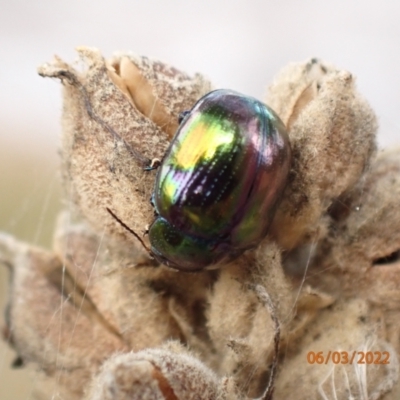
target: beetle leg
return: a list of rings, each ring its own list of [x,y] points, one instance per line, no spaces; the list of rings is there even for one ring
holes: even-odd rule
[[[157,169],[161,164],[161,160],[159,158],[155,158],[151,160],[148,166],[144,167],[144,171],[151,171]]]
[[[185,118],[190,112],[189,110],[186,110],[184,111],[180,113],[179,112],[178,120],[179,124],[181,124]]]

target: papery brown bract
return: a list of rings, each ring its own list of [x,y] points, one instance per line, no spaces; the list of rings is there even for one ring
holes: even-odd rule
[[[117,235],[120,239],[125,238],[127,245],[137,245],[137,240],[114,220],[107,212],[107,207],[113,211],[135,231],[142,234],[153,215],[153,210],[149,201],[154,185],[154,174],[144,171],[147,162],[155,158],[161,159],[169,143],[169,132],[164,123],[147,117],[142,111],[149,104],[175,123],[179,115],[176,107],[181,106],[187,109],[200,97],[210,90],[210,84],[199,75],[191,77],[165,64],[127,55],[118,57],[112,60],[112,64],[107,63],[97,50],[82,47],[78,51],[89,67],[84,76],[57,58],[53,64],[46,64],[40,67],[39,72],[42,76],[56,77],[64,81],[64,90],[62,162],[63,179],[68,197],[76,207],[77,211],[99,231],[104,230],[112,236]],[[168,91],[177,101],[167,109],[159,99],[166,96]],[[119,63],[131,65],[137,74],[132,77]],[[140,78],[146,84],[136,88],[135,83]],[[146,80],[149,69],[154,69],[152,79]],[[138,101],[136,91],[140,93]],[[123,72],[123,77],[117,74]]]
[[[375,114],[367,103],[356,90],[355,79],[349,72],[337,69],[319,60],[313,59],[305,63],[293,63],[283,69],[269,89],[266,101],[280,116],[287,128],[292,148],[293,157],[289,183],[282,203],[277,212],[272,228],[272,232],[278,243],[286,249],[291,250],[305,243],[315,242],[326,235],[330,221],[329,208],[355,185],[367,167],[376,147],[375,140],[377,125]]]
[[[181,346],[176,343],[171,343],[163,348],[146,350],[136,353],[119,354],[112,357],[105,363],[99,375],[94,381],[92,389],[86,398],[88,400],[174,400],[217,399],[220,390],[219,381],[215,374]]]

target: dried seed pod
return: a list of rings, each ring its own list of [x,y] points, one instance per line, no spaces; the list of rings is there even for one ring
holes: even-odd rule
[[[158,346],[172,338],[183,340],[202,350],[202,358],[210,361],[213,357],[213,350],[207,347],[207,337],[202,326],[207,289],[211,282],[212,273],[206,273],[195,275],[181,274],[162,268],[157,269],[145,264],[140,265],[140,259],[129,251],[108,247],[85,224],[73,225],[65,214],[60,220],[56,234],[54,254],[19,243],[5,235],[0,237],[0,259],[13,270],[12,295],[9,300],[8,323],[9,338],[22,361],[40,368],[38,398],[47,398],[46,394],[56,393],[72,399],[80,399],[85,387],[102,362],[116,351],[129,351]],[[185,319],[191,329],[181,330],[181,319]],[[176,307],[181,311],[177,316]],[[170,309],[173,302],[175,310]]]
[[[126,345],[128,349],[138,350],[159,345],[169,338],[181,338],[181,332],[169,312],[168,298],[161,296],[152,286],[151,282],[156,282],[168,272],[155,269],[133,253],[128,250],[110,248],[85,225],[71,225],[68,216],[64,215],[60,221],[56,232],[55,251],[63,263],[76,291],[86,294],[85,299],[94,305],[96,311],[92,317],[101,316],[101,321],[111,330],[117,334]],[[157,329],[161,325],[163,329]]]
[[[55,255],[19,242],[6,235],[0,235],[0,248],[1,260],[10,267],[12,274],[12,289],[8,307],[8,322],[11,342],[19,355],[25,363],[40,367],[43,378],[50,377],[58,384],[55,390],[66,395],[70,399],[80,399],[87,381],[105,359],[114,352],[125,350],[126,346],[117,334],[98,321],[93,322],[92,310],[74,303],[75,298],[71,296],[68,276],[63,274],[62,264]]]
[[[336,209],[336,222],[333,226],[329,237],[321,244],[311,276],[310,283],[326,290],[336,296],[365,298],[370,304],[382,330],[382,338],[388,341],[400,354],[400,340],[398,316],[400,309],[400,297],[399,293],[400,275],[400,150],[394,150],[381,153],[370,169],[366,177],[355,189],[351,196],[345,200],[341,208]]]
[[[381,153],[372,165],[367,175],[342,204],[341,210],[336,209],[336,222],[332,226],[329,237],[320,245],[320,249],[316,258],[314,271],[324,271],[310,280],[314,285],[318,285],[337,295],[354,296],[363,295],[384,307],[390,303],[390,308],[400,309],[399,295],[388,296],[389,292],[397,289],[400,275],[397,271],[400,261],[400,150]]]
[[[211,338],[218,353],[219,363],[217,369],[219,373],[234,376],[242,392],[255,396],[265,389],[266,383],[266,373],[274,357],[276,332],[276,319],[279,325],[278,329],[282,331],[281,336],[285,337],[288,322],[292,320],[291,309],[294,301],[293,292],[289,283],[284,276],[280,259],[280,251],[274,243],[264,243],[254,256],[249,254],[241,259],[236,264],[223,269],[210,295],[210,305],[208,313],[208,326]],[[271,298],[272,305],[266,307],[253,289],[254,285],[262,285]]]
[[[400,353],[400,342],[398,317],[400,306],[399,286],[400,282],[400,264],[399,260],[400,238],[400,215],[398,211],[400,207],[400,150],[381,153],[372,164],[365,177],[341,203],[336,205],[332,215],[334,219],[328,237],[321,243],[308,278],[308,283],[341,299],[331,314],[319,319],[313,324],[313,328],[303,340],[310,339],[311,335],[325,336],[324,345],[312,343],[306,346],[301,342],[302,358],[308,350],[318,349],[335,350],[332,346],[332,338],[325,335],[337,322],[335,315],[341,315],[343,328],[352,335],[336,331],[337,348],[347,351],[345,345],[351,350],[368,351],[390,351],[390,364],[381,365],[378,370],[368,367],[364,371],[362,364],[353,366],[366,376],[363,382],[364,388],[369,394],[369,398],[382,398],[383,394],[391,390],[399,376],[397,358]],[[335,382],[338,398],[344,387],[351,385],[354,396],[357,379],[350,370],[344,371],[342,366],[334,375],[348,374],[350,383],[343,382],[340,378],[329,377]],[[358,317],[358,328],[352,325],[350,302],[355,305],[357,300],[364,310]],[[383,398],[387,399],[397,399],[399,388],[395,389]],[[358,343],[352,341],[361,332],[367,339]],[[318,374],[308,371],[307,379],[311,379],[315,382]],[[288,367],[293,373],[298,367],[293,360]],[[376,348],[364,349],[361,345],[372,342]],[[320,331],[321,335],[314,331],[314,327]],[[298,363],[305,360],[298,359]]]
[[[108,61],[110,76],[120,89],[126,93],[128,98],[139,111],[163,130],[171,141],[179,124],[177,116],[185,110],[189,109],[198,99],[211,90],[211,85],[202,75],[196,74],[192,77],[168,64],[142,56],[137,56],[132,53],[124,54],[120,53]]]
[[[288,186],[272,227],[272,234],[285,249],[292,249],[300,244],[316,240],[326,234],[329,221],[328,210],[334,200],[343,195],[357,182],[368,164],[375,149],[375,135],[377,128],[375,115],[367,103],[355,90],[354,79],[349,72],[337,70],[313,58],[310,62],[289,65],[276,78],[268,93],[267,102],[281,117],[288,130],[293,153],[293,161]]]
[[[213,351],[207,347],[209,341],[203,325],[208,289],[215,278],[215,271],[205,271],[200,274],[178,274],[172,270],[164,268],[157,268],[132,254],[129,248],[125,248],[108,246],[90,230],[83,225],[72,226],[61,219],[55,242],[55,250],[64,264],[75,285],[85,292],[85,296],[93,302],[97,310],[107,322],[122,338],[129,348],[136,351],[145,348],[159,346],[168,339],[180,339],[192,345],[195,350],[202,350],[202,358],[209,362],[213,357]]]
[[[170,345],[160,349],[149,349],[136,353],[119,354],[112,357],[105,363],[100,373],[95,379],[92,387],[86,399],[91,400],[175,400],[208,399],[217,399],[221,389],[219,381],[212,371],[207,368],[181,346],[172,342]]]
[[[135,231],[140,235],[152,220],[153,211],[149,201],[154,186],[154,173],[145,172],[143,168],[149,165],[152,159],[161,159],[168,145],[171,134],[168,120],[173,122],[171,126],[175,126],[180,112],[190,107],[197,99],[210,90],[210,85],[199,74],[192,78],[187,75],[159,62],[152,62],[147,59],[127,55],[114,58],[111,64],[107,64],[98,51],[82,47],[77,50],[88,66],[88,70],[82,75],[57,58],[53,64],[45,64],[38,69],[42,76],[60,78],[64,85],[63,139],[62,155],[64,183],[68,189],[68,196],[77,206],[82,215],[98,230],[117,235],[126,240],[137,244],[137,240],[117,223],[107,212],[107,208],[112,210]]]

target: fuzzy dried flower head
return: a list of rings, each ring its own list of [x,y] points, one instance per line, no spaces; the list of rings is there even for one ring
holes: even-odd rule
[[[149,201],[154,185],[154,175],[143,170],[154,159],[161,159],[177,126],[178,115],[183,110],[190,108],[196,100],[209,91],[212,86],[200,75],[190,76],[160,62],[153,62],[145,57],[136,57],[130,54],[117,56],[107,63],[96,49],[80,48],[79,53],[89,66],[84,76],[56,57],[54,64],[47,64],[39,68],[40,75],[60,78],[64,83],[64,99],[62,161],[64,184],[68,191],[68,196],[77,207],[77,211],[97,229],[125,240],[130,246],[138,244],[136,240],[107,213],[107,208],[112,210],[135,231],[142,234],[153,218],[153,211]]]
[[[153,399],[168,400],[189,399],[220,400],[273,399],[366,398],[393,400],[398,398],[399,313],[398,288],[400,266],[395,261],[400,248],[398,236],[399,184],[398,152],[374,160],[376,121],[372,110],[357,92],[352,75],[316,60],[290,65],[279,74],[268,92],[268,102],[287,124],[294,155],[290,181],[268,237],[256,248],[218,270],[187,274],[156,265],[132,236],[105,211],[109,208],[140,235],[154,217],[149,200],[154,184],[154,173],[142,171],[154,159],[161,159],[177,127],[178,115],[211,90],[211,84],[199,74],[192,77],[166,64],[130,54],[118,54],[106,62],[97,50],[82,47],[78,51],[89,68],[81,73],[59,59],[38,69],[41,75],[61,79],[64,88],[62,172],[67,199],[75,207],[59,216],[52,251],[45,251],[19,242],[7,235],[0,236],[0,260],[12,270],[12,289],[9,301],[5,333],[24,364],[37,366],[40,379],[35,395],[39,400],[56,398],[98,400]],[[358,350],[389,351],[392,364],[358,368],[308,365],[306,355],[318,347],[321,351]],[[288,271],[304,271],[304,263],[311,273],[299,279]],[[309,242],[315,242],[315,258],[309,255]],[[392,260],[382,268],[382,259]]]
[[[272,231],[280,244],[287,249],[292,249],[304,243],[318,240],[326,234],[330,220],[329,209],[333,203],[350,191],[368,165],[375,150],[375,136],[377,129],[376,117],[369,105],[356,91],[355,79],[349,72],[340,70],[315,59],[303,63],[289,64],[276,78],[268,92],[267,102],[280,115],[288,130],[292,146],[293,160],[291,175],[283,201],[276,215]]]
[[[187,400],[203,398],[217,399],[219,390],[219,381],[215,374],[194,357],[181,346],[175,343],[169,343],[165,348],[144,350],[137,353],[118,354],[112,357],[104,364],[101,372],[94,382],[91,392],[88,396],[87,400]]]

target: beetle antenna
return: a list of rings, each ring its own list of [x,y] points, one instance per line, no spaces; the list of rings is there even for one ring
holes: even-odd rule
[[[267,308],[269,312],[274,325],[274,354],[272,362],[270,375],[268,384],[262,395],[258,398],[253,400],[272,400],[273,397],[274,387],[278,363],[279,350],[280,342],[280,324],[276,314],[276,310],[274,305],[267,291],[264,286],[260,285],[250,285],[250,289],[254,291],[260,302]]]
[[[144,248],[149,254],[152,254],[150,249],[148,248],[144,242],[136,232],[134,231],[127,225],[118,217],[117,217],[107,206],[106,209],[111,216],[123,227],[132,234],[134,235]]]

